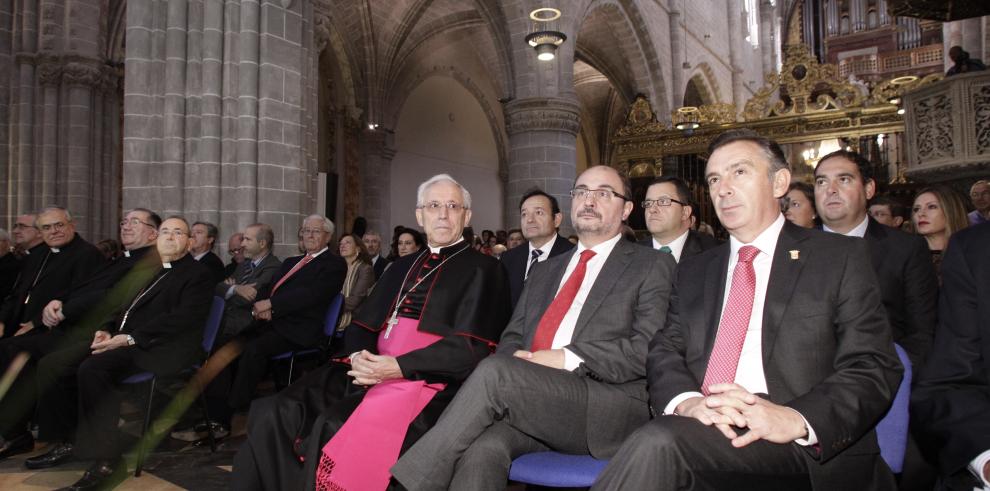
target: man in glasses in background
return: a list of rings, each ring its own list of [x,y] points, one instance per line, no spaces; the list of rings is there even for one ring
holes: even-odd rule
[[[627,435],[650,419],[645,367],[648,342],[665,321],[675,264],[672,257],[622,239],[622,223],[633,210],[629,182],[609,166],[594,166],[579,175],[572,191],[571,220],[579,241],[573,253],[556,256],[531,270],[524,289],[494,355],[481,362],[434,427],[407,452],[391,470],[398,483],[412,491],[427,489],[505,489],[511,459],[524,453],[551,450],[606,459],[613,455]]]
[[[706,234],[691,230],[691,218],[694,207],[691,203],[690,189],[682,179],[672,176],[661,176],[653,181],[648,187],[643,204],[646,225],[651,234],[651,238],[643,240],[641,244],[671,255],[679,263],[683,258],[698,254],[718,244],[714,238]]]

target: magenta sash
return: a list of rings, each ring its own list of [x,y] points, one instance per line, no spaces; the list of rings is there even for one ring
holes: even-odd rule
[[[383,382],[370,388],[362,401],[336,434],[323,447],[316,478],[316,489],[338,491],[385,490],[391,478],[389,469],[397,460],[409,425],[437,393],[446,386],[441,383],[429,384],[423,381],[396,379]],[[428,346],[439,340],[441,336],[417,331],[418,320],[399,317],[387,340],[383,330],[378,339],[379,354],[396,356]]]

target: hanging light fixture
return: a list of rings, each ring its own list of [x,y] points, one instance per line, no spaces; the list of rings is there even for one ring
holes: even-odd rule
[[[532,32],[526,36],[525,41],[536,50],[538,59],[542,61],[552,61],[555,57],[557,48],[567,39],[565,34],[557,30],[556,22],[561,16],[560,10],[552,7],[544,7],[533,10],[529,15],[530,19],[534,21]]]
[[[675,116],[674,127],[678,130],[690,133],[700,127],[699,116],[699,109],[694,106],[685,106],[677,109]]]

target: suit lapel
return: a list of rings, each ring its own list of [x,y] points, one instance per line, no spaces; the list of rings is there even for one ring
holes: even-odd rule
[[[722,248],[715,261],[710,261],[706,268],[704,288],[704,308],[706,335],[704,339],[704,353],[711,353],[717,333],[726,285],[727,270],[731,248],[727,242]],[[680,315],[686,315],[686,311]]]
[[[796,283],[803,267],[812,250],[801,250],[800,244],[805,238],[803,230],[787,222],[780,235],[776,246],[771,268],[764,305],[762,335],[762,357],[765,365],[769,361],[775,340],[780,328],[780,323],[790,301]],[[793,259],[791,251],[797,251],[797,259]]]
[[[631,261],[632,248],[640,246],[629,243],[624,239],[620,239],[616,244],[612,252],[606,260],[586,298],[574,328],[573,339],[578,339],[578,337],[593,315],[613,289],[616,283],[624,273]]]
[[[527,325],[532,327],[527,343],[531,343],[531,339],[541,318],[555,296],[562,279],[563,274],[570,259],[573,254],[565,254],[560,256],[560,260],[553,260],[549,259],[544,262],[549,269],[546,275],[542,276],[545,280],[543,285],[529,284],[530,288],[537,288],[546,294],[537,296],[531,295],[537,305],[527,305]]]

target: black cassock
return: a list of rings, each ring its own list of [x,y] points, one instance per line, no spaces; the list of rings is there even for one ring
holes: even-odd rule
[[[313,489],[316,470],[322,448],[343,424],[363,399],[367,390],[351,383],[352,379],[346,376],[349,366],[343,358],[363,349],[377,354],[377,340],[399,302],[398,316],[419,320],[419,330],[443,337],[427,347],[396,357],[405,379],[446,383],[446,388],[438,393],[409,426],[401,451],[405,451],[433,426],[462,383],[478,363],[492,352],[511,314],[508,284],[503,269],[497,260],[473,250],[465,240],[433,254],[428,250],[398,259],[388,268],[357,312],[345,333],[344,345],[330,364],[312,372],[277,395],[254,401],[249,415],[247,440],[239,450],[234,461],[232,489]]]

